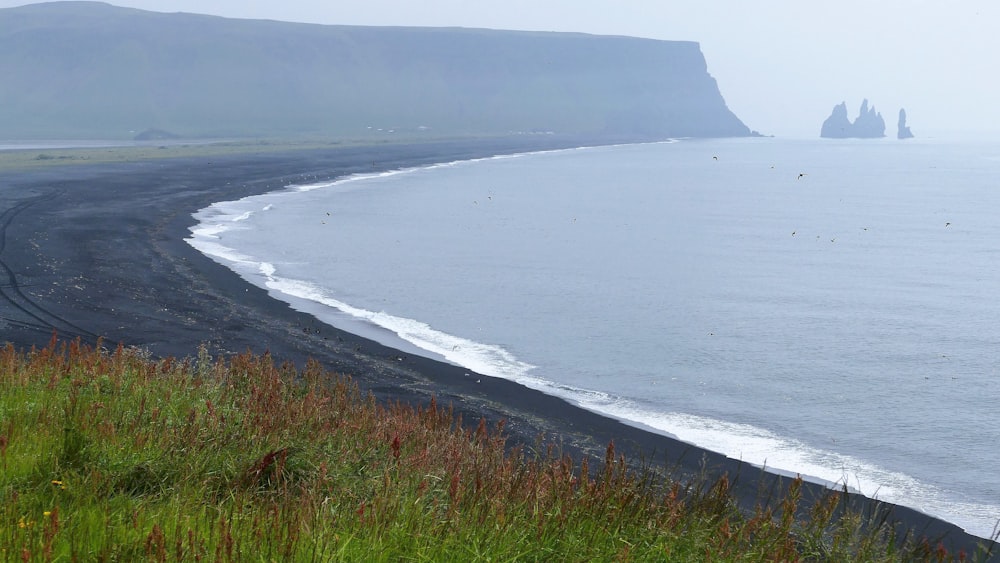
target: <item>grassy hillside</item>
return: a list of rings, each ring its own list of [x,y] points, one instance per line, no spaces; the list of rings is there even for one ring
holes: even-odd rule
[[[0,138],[104,137],[127,138],[153,127],[184,136],[241,136],[287,134],[394,134],[388,131],[445,134],[486,134],[553,131],[564,134],[607,134],[665,136],[741,136],[750,132],[727,108],[696,43],[566,34],[457,29],[328,26],[230,19],[188,14],[160,14],[90,2],[57,2],[0,10],[0,64],[5,76],[0,85]]]
[[[637,471],[609,445],[603,463],[576,462],[541,442],[534,450],[509,447],[500,428],[464,425],[442,406],[379,405],[361,394],[348,378],[323,372],[315,363],[299,371],[250,354],[214,362],[203,349],[193,359],[152,361],[136,350],[97,351],[76,345],[56,346],[23,354],[7,344],[0,352],[0,561],[542,561],[933,561],[976,560],[985,553],[952,554],[931,542],[893,536],[892,528],[844,509],[835,491],[811,508],[799,505],[799,489],[793,484],[787,497],[747,515],[736,509],[725,477],[714,483],[677,483],[649,471]]]

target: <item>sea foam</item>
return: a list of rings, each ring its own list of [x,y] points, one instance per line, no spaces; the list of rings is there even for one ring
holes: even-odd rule
[[[224,204],[197,213],[201,223],[191,229],[192,235],[187,241],[201,252],[226,264],[252,282],[269,290],[273,296],[296,305],[296,299],[322,306],[309,311],[326,323],[351,330],[337,319],[342,315],[377,328],[418,348],[434,359],[442,359],[481,375],[507,379],[531,389],[562,398],[582,408],[704,448],[753,465],[790,474],[802,474],[805,478],[836,488],[845,486],[866,496],[890,502],[907,501],[912,506],[933,515],[946,517],[960,525],[967,524],[961,515],[948,514],[955,502],[943,499],[940,492],[901,473],[893,472],[849,456],[815,448],[752,425],[728,422],[684,413],[658,411],[607,393],[556,383],[532,373],[536,367],[519,359],[501,346],[479,342],[437,330],[421,321],[356,307],[337,299],[315,283],[281,276],[277,266],[228,247],[220,242],[220,235],[254,214],[242,207],[270,208],[273,204],[262,207],[252,197],[241,200],[241,205]],[[962,513],[989,515],[991,507],[969,503]],[[349,181],[386,176],[379,174],[354,177]],[[913,499],[920,499],[919,505],[913,506]],[[305,192],[304,186],[293,188]]]

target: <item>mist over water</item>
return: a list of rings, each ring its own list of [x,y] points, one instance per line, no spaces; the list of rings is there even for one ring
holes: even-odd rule
[[[590,148],[480,160],[355,178],[218,204],[200,212],[190,243],[276,295],[330,323],[462,365],[485,375],[508,378],[578,404],[746,461],[840,484],[953,521],[972,533],[989,537],[1000,516],[1000,453],[995,448],[1000,409],[1000,301],[1000,225],[994,217],[1000,206],[1000,145],[918,140],[832,141],[741,139]]]

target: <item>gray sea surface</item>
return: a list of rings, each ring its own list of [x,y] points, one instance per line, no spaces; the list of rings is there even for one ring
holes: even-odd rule
[[[296,187],[202,209],[189,243],[272,293],[332,324],[492,376],[508,378],[589,408],[755,464],[798,473],[928,512],[984,537],[992,536],[1000,516],[1000,215],[1000,143],[944,140],[806,140],[761,138],[672,142],[563,150],[458,162]]]

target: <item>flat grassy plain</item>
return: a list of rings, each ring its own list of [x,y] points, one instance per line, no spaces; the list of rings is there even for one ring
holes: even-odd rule
[[[51,166],[93,164],[108,164],[158,160],[174,158],[203,158],[278,153],[288,151],[304,151],[308,150],[438,141],[450,139],[445,137],[395,135],[391,137],[327,138],[293,138],[214,140],[183,142],[169,141],[159,144],[154,142],[135,144],[124,142],[118,146],[59,148],[33,148],[0,150],[0,173],[33,170]]]
[[[142,350],[120,347],[110,350],[54,341],[47,348],[20,351],[9,345],[0,349],[0,561],[911,561],[975,560],[987,554],[950,553],[932,542],[894,536],[891,527],[845,510],[836,491],[809,507],[800,506],[798,488],[794,482],[786,497],[748,514],[737,509],[726,480],[680,483],[630,463],[610,444],[600,467],[574,461],[549,444],[511,445],[504,436],[503,425],[465,424],[443,405],[380,404],[359,392],[348,376],[326,372],[315,362],[301,368],[277,364],[266,354],[213,359],[203,347],[187,359],[151,359]]]
[[[389,142],[413,142],[412,139],[375,140],[367,139],[345,140],[305,139],[294,140],[280,139],[276,140],[225,140],[183,143],[128,145],[100,147],[58,148],[37,148],[0,150],[0,172],[12,172],[37,169],[52,166],[90,164],[108,164],[166,159],[172,158],[211,157],[259,154],[350,146],[358,146]]]

